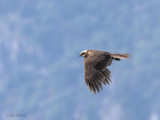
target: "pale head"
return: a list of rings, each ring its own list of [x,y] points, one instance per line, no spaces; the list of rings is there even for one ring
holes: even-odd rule
[[[83,50],[80,54],[80,56],[84,57],[85,59],[86,55],[87,50]]]

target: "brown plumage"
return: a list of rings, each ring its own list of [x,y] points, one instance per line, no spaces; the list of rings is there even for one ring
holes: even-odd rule
[[[100,92],[100,89],[102,89],[102,84],[106,84],[104,85],[110,84],[111,80],[111,73],[107,66],[110,66],[112,62],[112,60],[120,61],[120,59],[127,59],[131,56],[128,54],[115,54],[107,52],[94,50],[85,50],[81,52],[80,55],[81,56],[85,58],[84,60],[85,74],[85,81],[86,83],[89,87],[91,92],[93,91],[94,93],[99,92]]]

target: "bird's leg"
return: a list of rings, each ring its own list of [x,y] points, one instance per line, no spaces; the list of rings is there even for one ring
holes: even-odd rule
[[[116,58],[113,57],[111,58],[117,61],[120,61],[120,58]]]

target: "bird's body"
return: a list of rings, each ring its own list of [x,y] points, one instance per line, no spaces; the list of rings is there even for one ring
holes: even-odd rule
[[[111,81],[110,75],[111,73],[107,66],[110,66],[112,62],[112,60],[120,61],[120,59],[128,59],[130,55],[128,54],[114,54],[109,52],[93,50],[85,50],[80,53],[80,56],[83,56],[85,59],[84,58],[85,75],[85,81],[88,86],[89,86],[90,90],[94,92],[95,93],[100,91],[100,87],[102,90],[102,84],[109,84]]]

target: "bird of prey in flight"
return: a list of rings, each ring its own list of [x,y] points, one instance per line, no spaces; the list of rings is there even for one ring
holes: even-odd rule
[[[110,84],[111,80],[111,73],[107,66],[110,66],[112,62],[112,60],[120,61],[120,59],[127,59],[131,56],[128,54],[114,54],[109,52],[94,50],[85,50],[81,52],[80,55],[81,56],[85,58],[84,60],[85,74],[85,81],[87,85],[90,89],[91,93],[93,91],[96,95],[96,92],[100,92],[100,89],[102,89],[102,84],[106,84],[104,85]]]

